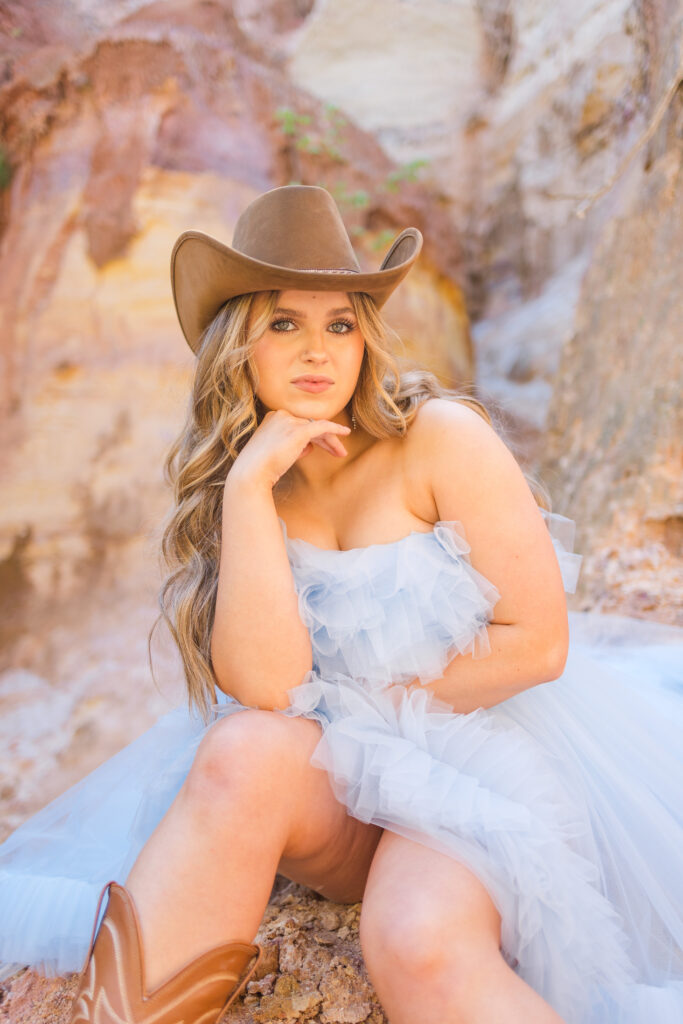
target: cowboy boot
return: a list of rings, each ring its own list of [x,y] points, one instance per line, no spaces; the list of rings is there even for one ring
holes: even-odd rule
[[[152,991],[147,991],[144,982],[144,958],[139,921],[130,891],[112,880],[105,885],[100,895],[88,954],[79,978],[70,1024],[217,1024],[251,977],[261,957],[261,945],[234,941],[215,948],[192,960]],[[110,889],[107,907],[96,940],[95,935],[102,900]],[[246,970],[255,955],[255,962]]]

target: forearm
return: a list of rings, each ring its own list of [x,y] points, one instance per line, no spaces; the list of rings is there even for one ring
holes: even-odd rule
[[[270,708],[287,706],[286,690],[299,684],[313,663],[310,637],[299,615],[297,597],[283,536],[270,488],[229,474],[224,488],[221,552],[212,645],[213,667],[221,688],[247,706]]]
[[[442,677],[423,686],[417,678],[408,685],[408,689],[427,689],[459,713],[468,713],[480,707],[489,708],[532,686],[557,678],[563,671],[567,652],[566,636],[539,640],[538,633],[512,624],[490,623],[487,628],[491,649],[489,654],[478,659],[464,654],[455,656],[446,667]]]

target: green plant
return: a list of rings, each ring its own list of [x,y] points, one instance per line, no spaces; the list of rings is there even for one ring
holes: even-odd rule
[[[398,191],[401,181],[409,181],[413,182],[418,180],[418,173],[421,168],[429,165],[430,161],[426,159],[418,158],[402,165],[393,171],[389,173],[383,183],[383,187],[388,191],[394,192]]]
[[[349,122],[334,104],[328,103],[324,107],[327,126],[323,131],[314,132],[302,130],[311,124],[312,119],[310,115],[299,113],[288,107],[280,107],[275,111],[274,116],[283,134],[292,138],[296,149],[314,154],[324,153],[331,158],[339,162],[343,162],[343,155],[338,144],[341,139],[343,127]]]
[[[346,183],[337,181],[328,189],[336,200],[341,205],[347,205],[356,208],[363,208],[368,206],[370,202],[370,194],[365,190],[348,191]],[[328,187],[324,185],[321,187]]]
[[[341,151],[337,143],[343,139],[343,130],[349,121],[336,105],[331,103],[326,103],[324,108],[330,128],[323,140],[323,146],[327,154],[333,158],[341,161],[343,159]]]
[[[379,250],[384,250],[396,235],[396,231],[392,229],[385,229],[381,231],[372,239],[370,244],[372,249]]]
[[[296,134],[298,127],[303,124],[310,124],[311,120],[311,115],[299,114],[290,108],[282,107],[276,110],[274,114],[275,119],[279,122],[283,134],[288,135],[292,135]]]
[[[312,119],[310,115],[300,113],[288,107],[280,107],[275,111],[274,116],[283,134],[293,140],[294,149],[316,155],[323,153],[340,163],[345,160],[339,145],[349,121],[334,103],[325,103],[324,108],[326,125],[322,131],[310,128]],[[371,205],[372,195],[365,189],[349,190],[348,182],[336,180],[331,186],[322,180],[315,183],[329,191],[340,207],[363,209]],[[385,179],[378,184],[378,188],[394,193],[398,192],[403,182],[414,182],[418,180],[420,170],[430,164],[429,160],[420,158],[404,163],[389,173]],[[371,239],[370,244],[374,249],[382,249],[393,239],[395,232],[385,229]],[[354,225],[349,229],[353,235],[361,238],[371,233],[363,225]],[[302,184],[297,180],[290,180],[289,185]]]
[[[12,178],[13,171],[8,154],[4,146],[0,142],[0,189],[4,189],[7,188]]]

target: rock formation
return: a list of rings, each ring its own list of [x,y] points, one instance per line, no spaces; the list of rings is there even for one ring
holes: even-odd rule
[[[0,521],[1,736],[0,839],[36,809],[145,728],[183,692],[178,661],[168,640],[153,651],[160,693],[148,676],[146,638],[156,611],[158,525],[168,502],[160,465],[182,419],[193,364],[174,317],[167,263],[174,238],[189,225],[228,239],[240,210],[261,190],[291,181],[325,184],[336,196],[364,266],[376,267],[392,236],[409,223],[422,228],[426,245],[419,264],[385,309],[407,346],[447,382],[470,380],[475,370],[468,317],[472,317],[480,394],[500,411],[519,456],[549,486],[556,510],[575,518],[584,565],[574,605],[683,623],[681,425],[675,410],[683,382],[680,351],[682,217],[680,56],[683,24],[675,1],[541,5],[535,0],[420,1],[238,0],[42,4],[9,0],[0,7],[0,467],[4,497]],[[384,1017],[364,971],[357,934],[359,905],[337,906],[279,877],[258,935],[267,948],[265,963],[228,1020],[380,1024]],[[74,979],[45,980],[26,970],[5,982],[0,1022],[67,1021]]]

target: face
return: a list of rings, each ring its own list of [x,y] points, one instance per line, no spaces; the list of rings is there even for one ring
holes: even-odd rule
[[[273,315],[264,333],[254,347],[253,358],[260,380],[256,393],[267,410],[286,409],[296,416],[333,419],[350,401],[356,385],[364,353],[364,342],[347,293],[303,290],[286,290],[281,293]],[[304,381],[296,380],[307,376],[327,378],[330,383],[307,388]],[[260,312],[262,297],[256,296],[255,305]]]

